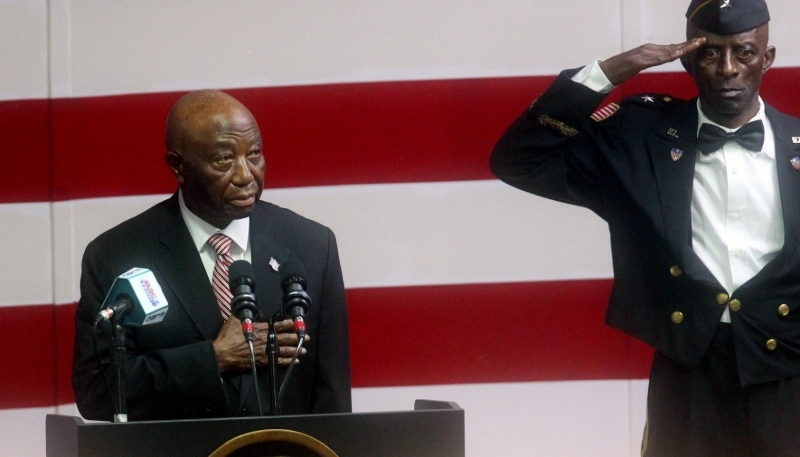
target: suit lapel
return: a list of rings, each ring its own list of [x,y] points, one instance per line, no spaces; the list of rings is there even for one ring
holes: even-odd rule
[[[770,264],[777,264],[790,255],[797,245],[800,234],[800,172],[792,166],[793,159],[800,158],[800,144],[794,143],[792,139],[800,136],[800,128],[794,119],[777,111],[770,106],[766,104],[766,114],[771,124],[775,138],[775,152],[779,190],[784,221],[784,244],[779,255],[761,271],[769,270]]]
[[[276,238],[278,233],[278,225],[275,219],[277,215],[268,204],[263,203],[258,205],[251,216],[250,227],[250,241],[252,249],[252,263],[255,273],[256,294],[261,312],[264,318],[271,316],[277,311],[281,309],[283,292],[280,287],[280,275],[269,263],[272,258],[279,264],[287,260],[289,252],[288,248],[279,244]]]
[[[256,295],[262,321],[267,319],[281,309],[283,293],[280,286],[280,274],[269,264],[272,258],[279,264],[287,260],[289,251],[278,243],[276,239],[278,232],[277,214],[271,205],[259,202],[250,218],[250,228],[251,260],[255,276]],[[239,411],[244,407],[252,389],[253,379],[251,375],[241,376],[240,397]],[[266,401],[269,397],[269,392],[263,392],[262,398]]]
[[[176,192],[170,200],[170,217],[160,226],[159,239],[165,250],[158,260],[158,267],[159,271],[204,338],[210,339],[216,336],[222,324],[222,319],[206,272],[190,234],[182,218]]]
[[[697,151],[696,141],[697,121],[696,103],[694,99],[686,103],[663,121],[648,142],[657,183],[666,238],[672,251],[680,255],[685,268],[689,274],[693,270],[695,274],[705,273],[706,268],[699,268],[698,263],[702,264],[691,249],[691,207],[695,162]]]

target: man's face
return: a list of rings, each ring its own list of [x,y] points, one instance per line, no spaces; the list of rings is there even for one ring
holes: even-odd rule
[[[687,38],[706,37],[706,43],[683,60],[683,64],[695,79],[703,112],[713,121],[730,128],[735,128],[749,121],[758,111],[758,92],[762,77],[774,62],[775,48],[768,45],[768,27],[766,24],[752,30],[732,35],[718,35],[703,31],[690,25],[687,31]]]
[[[265,162],[262,152],[262,140],[257,123],[246,109],[229,104],[212,115],[200,115],[188,122],[187,136],[179,153],[178,166],[172,168],[181,187],[185,203],[190,210],[206,221],[219,228],[224,228],[231,220],[249,217],[263,189]]]

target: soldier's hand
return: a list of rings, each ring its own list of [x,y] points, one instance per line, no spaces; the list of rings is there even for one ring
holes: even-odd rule
[[[214,349],[220,372],[231,370],[251,370],[249,348],[244,338],[241,326],[241,321],[232,315],[223,325],[217,337],[213,342]],[[268,324],[256,322],[254,326],[254,352],[257,365],[262,366],[267,364],[266,346],[268,335]]]
[[[295,334],[291,318],[275,323],[275,331],[279,346],[279,352],[278,365],[288,365],[290,362],[299,341],[297,334]],[[304,346],[298,355],[298,359],[296,363],[300,362],[299,357],[305,355],[307,351]],[[304,340],[304,345],[310,341],[310,337],[306,334]]]
[[[696,50],[706,42],[706,38],[700,37],[678,44],[664,45],[646,44],[620,54],[603,61],[599,64],[602,71],[613,85],[619,85],[643,70],[677,60]]]

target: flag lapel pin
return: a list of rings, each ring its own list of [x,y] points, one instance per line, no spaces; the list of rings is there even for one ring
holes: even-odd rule
[[[683,151],[679,149],[675,148],[674,147],[671,151],[671,157],[673,161],[677,161],[682,157],[683,153]]]
[[[269,265],[271,266],[273,270],[277,272],[278,271],[280,266],[276,259],[273,257],[271,257],[269,261]]]
[[[791,162],[792,167],[799,171],[800,171],[800,157],[796,157],[792,158],[790,162]]]

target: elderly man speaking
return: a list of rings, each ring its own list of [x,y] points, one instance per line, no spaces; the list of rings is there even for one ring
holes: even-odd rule
[[[306,315],[307,344],[287,386],[282,405],[283,415],[351,411],[348,326],[343,282],[335,237],[329,229],[292,212],[260,200],[264,182],[265,163],[259,126],[248,109],[228,94],[207,89],[187,94],[174,105],[167,120],[166,160],[180,187],[170,198],[99,236],[89,244],[83,256],[80,300],[77,310],[72,386],[80,413],[88,419],[111,420],[114,404],[102,376],[108,369],[108,342],[100,341],[100,365],[93,352],[92,321],[116,277],[134,267],[151,269],[169,302],[169,310],[161,324],[126,329],[127,351],[125,393],[130,420],[145,420],[254,415],[269,410],[266,343],[268,330],[265,322],[254,322],[255,349],[261,405],[257,401],[248,348],[238,318],[230,315],[229,300],[212,287],[215,269],[224,268],[236,259],[253,263],[255,291],[261,314],[268,316],[281,307],[282,297],[278,265],[288,260],[304,264],[312,306]],[[299,340],[288,319],[275,325],[280,347],[279,369],[283,371]]]

